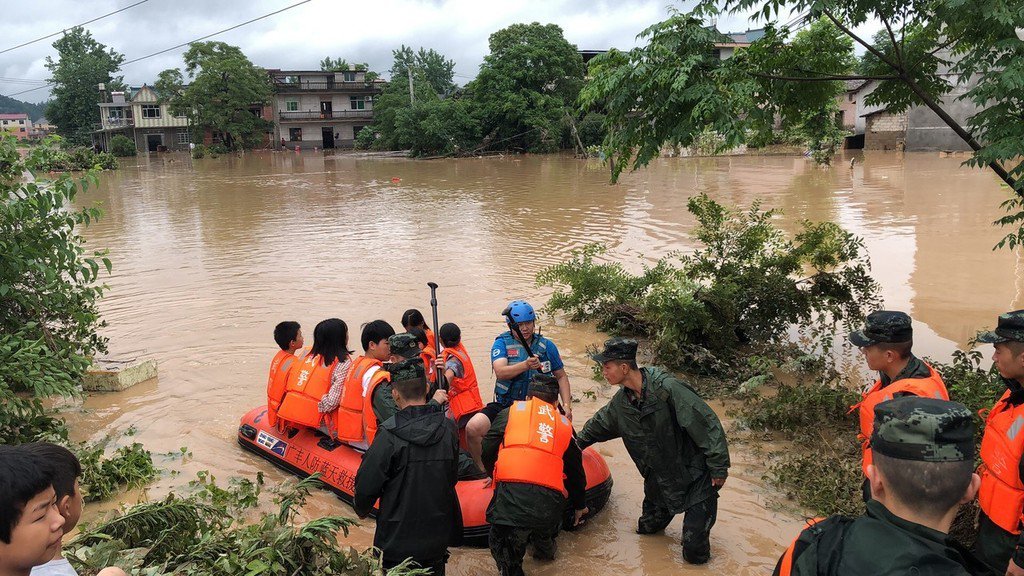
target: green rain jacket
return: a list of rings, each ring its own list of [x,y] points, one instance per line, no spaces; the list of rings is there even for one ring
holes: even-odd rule
[[[585,424],[578,437],[581,447],[621,437],[630,456],[645,479],[656,481],[664,505],[679,514],[712,496],[714,492],[710,479],[727,477],[730,461],[725,433],[717,414],[689,387],[660,367],[641,368],[643,379],[642,393],[638,403],[631,401],[629,391],[624,387]]]

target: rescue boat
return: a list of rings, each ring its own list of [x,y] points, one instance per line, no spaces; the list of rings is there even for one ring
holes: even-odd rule
[[[238,432],[238,441],[241,447],[300,477],[307,477],[319,471],[321,481],[347,503],[352,504],[356,473],[361,462],[362,451],[345,444],[336,442],[319,430],[310,428],[291,429],[283,433],[267,422],[267,406],[253,409],[242,417]],[[464,545],[486,547],[489,529],[485,516],[486,509],[491,499],[492,491],[482,474],[460,480],[456,487],[463,517]],[[608,501],[613,483],[609,468],[603,458],[591,447],[582,452],[587,481],[586,498],[589,518],[600,511]],[[564,528],[571,525],[572,510],[566,510],[566,519],[563,523]]]

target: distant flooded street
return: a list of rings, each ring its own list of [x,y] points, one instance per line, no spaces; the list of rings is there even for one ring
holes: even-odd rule
[[[834,221],[865,239],[887,308],[908,311],[915,320],[915,352],[943,360],[1002,312],[1023,305],[1024,274],[1017,253],[991,249],[1005,232],[991,225],[1006,195],[990,172],[959,167],[964,158],[941,158],[936,154],[857,153],[852,169],[849,155],[823,171],[803,157],[780,156],[664,159],[612,186],[604,165],[555,155],[418,161],[304,153],[260,153],[194,161],[180,155],[144,156],[100,177],[100,187],[79,197],[80,204],[101,203],[105,217],[86,231],[87,248],[109,248],[114,269],[102,307],[112,357],[157,359],[160,379],[120,393],[91,395],[67,420],[78,439],[93,438],[135,427],[135,438],[156,454],[187,446],[193,455],[148,490],[156,498],[207,469],[220,479],[262,471],[273,484],[289,476],[239,448],[235,440],[239,416],[265,400],[266,371],[275,349],[271,330],[280,320],[298,320],[311,344],[313,326],[325,317],[342,317],[356,333],[361,323],[381,317],[400,330],[400,313],[413,306],[429,313],[427,281],[437,282],[441,321],[458,322],[488,398],[494,382],[487,367],[490,343],[504,327],[499,313],[510,299],[526,298],[539,308],[548,294],[533,283],[538,270],[566,259],[572,250],[597,241],[608,248],[607,257],[637,268],[673,251],[691,249],[694,220],[686,210],[687,198],[703,191],[719,202],[747,207],[760,198],[765,208],[780,208],[782,228],[794,232],[802,219]],[[680,560],[681,516],[663,535],[639,537],[633,532],[642,497],[642,481],[618,440],[601,446],[615,481],[610,505],[580,532],[562,535],[560,559],[543,566],[528,558],[525,569],[532,574],[766,574],[800,526],[801,520],[768,505],[777,495],[762,482],[763,463],[741,444],[734,445],[731,478],[723,490],[710,565],[692,568]],[[577,428],[614,392],[594,379],[584,347],[604,340],[592,327],[545,316],[539,326],[560,348],[577,397]],[[454,550],[449,575],[492,573],[495,567],[487,550]],[[352,515],[351,508],[326,492],[314,495],[308,512]],[[347,539],[349,544],[364,549],[372,542],[373,524],[368,520]]]

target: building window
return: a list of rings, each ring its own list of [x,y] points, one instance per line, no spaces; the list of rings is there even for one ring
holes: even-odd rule
[[[124,118],[124,109],[119,107],[117,108],[108,108],[108,118],[111,120],[119,120]]]
[[[284,76],[281,81],[286,84],[298,84],[299,82],[299,77],[297,76]]]
[[[356,81],[356,72],[343,72],[343,80],[347,82],[352,82]]]
[[[188,131],[179,131],[177,134],[177,144],[186,144],[190,143],[190,135]]]
[[[365,109],[365,101],[363,97],[357,96],[350,96],[350,105],[351,109],[356,110],[361,110]]]
[[[296,100],[290,100],[286,101],[286,111],[298,111],[298,101]]]
[[[157,119],[161,118],[161,113],[159,105],[141,105],[142,118]]]
[[[302,132],[301,128],[289,128],[289,141],[302,141]]]

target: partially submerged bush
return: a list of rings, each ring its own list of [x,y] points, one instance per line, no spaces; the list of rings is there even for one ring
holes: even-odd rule
[[[861,489],[863,481],[859,444],[854,434],[840,435],[833,439],[821,435],[804,441],[813,441],[814,450],[796,450],[784,452],[777,463],[771,465],[765,479],[803,506],[818,515],[844,514],[854,516],[861,514],[864,510]]]
[[[126,157],[135,156],[137,153],[137,149],[135,143],[127,137],[123,135],[115,135],[110,142],[110,152],[117,157]]]
[[[546,307],[552,311],[568,313],[573,320],[596,320],[601,330],[650,338],[656,360],[670,367],[704,371],[719,371],[733,360],[742,347],[785,342],[793,325],[812,343],[826,343],[839,327],[849,328],[879,303],[877,283],[869,276],[870,263],[862,241],[833,223],[804,222],[802,230],[791,240],[772,221],[775,210],[762,211],[756,202],[746,213],[730,209],[702,194],[689,199],[688,209],[699,221],[694,234],[700,245],[692,255],[665,257],[639,275],[628,273],[621,264],[595,262],[605,249],[595,244],[574,252],[568,261],[543,270],[537,277],[538,283],[556,288]]]
[[[748,401],[741,411],[741,416],[745,424],[755,430],[766,430],[783,433],[790,437],[802,430],[815,429],[848,429],[851,435],[855,434],[855,415],[850,413],[850,407],[860,400],[858,394],[842,386],[815,383],[808,385],[779,385],[775,395],[770,397],[757,397]]]

